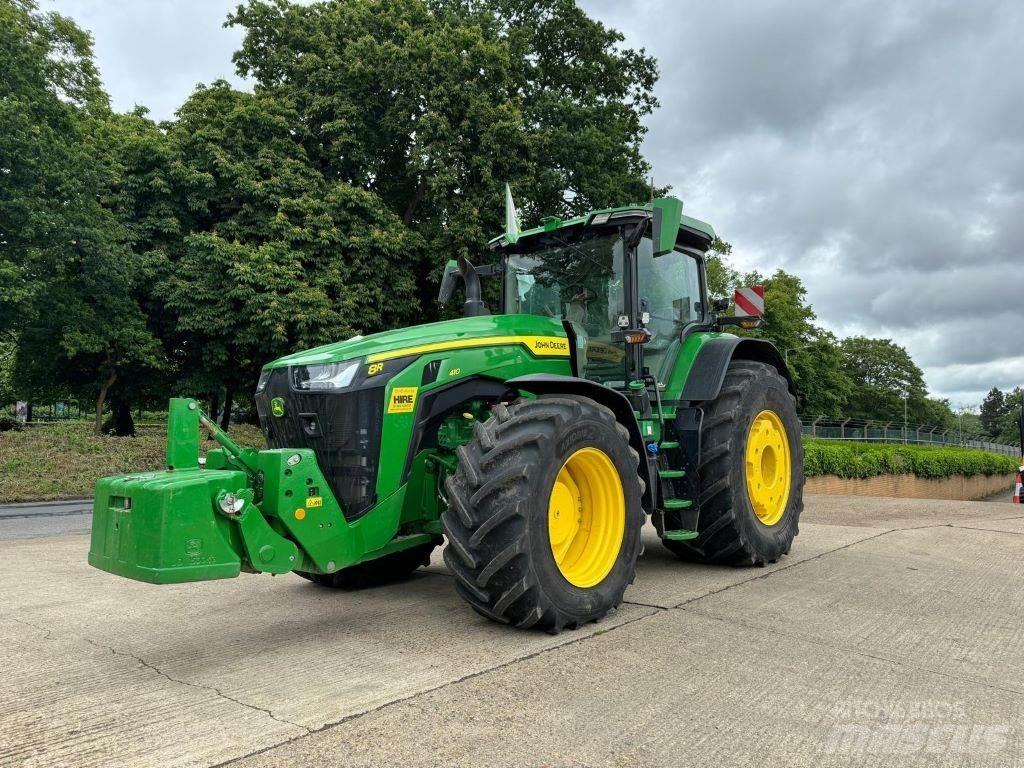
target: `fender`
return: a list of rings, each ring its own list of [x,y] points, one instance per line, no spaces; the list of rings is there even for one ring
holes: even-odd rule
[[[711,401],[717,398],[722,386],[731,359],[740,359],[761,362],[775,367],[786,380],[790,391],[796,398],[797,394],[795,383],[782,355],[774,344],[763,339],[722,336],[710,340],[702,346],[689,372],[680,399],[689,402]]]
[[[583,396],[593,400],[611,409],[619,423],[626,427],[630,436],[630,445],[637,453],[640,458],[638,473],[644,482],[642,506],[649,514],[653,509],[652,490],[657,479],[652,470],[640,428],[630,402],[623,394],[590,380],[569,376],[553,374],[530,374],[508,380],[508,386],[537,395],[558,394],[567,394]]]
[[[424,439],[431,443],[441,419],[463,403],[476,398],[491,401],[510,399],[514,396],[515,387],[507,383],[482,376],[475,375],[448,384],[423,395],[416,410],[416,420],[407,451],[401,482],[407,482],[414,457],[424,446]]]

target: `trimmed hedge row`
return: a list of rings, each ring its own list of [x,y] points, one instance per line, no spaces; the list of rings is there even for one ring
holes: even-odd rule
[[[958,447],[867,443],[804,439],[804,466],[806,477],[828,475],[846,478],[863,478],[891,474],[912,474],[922,478],[942,479],[957,475],[983,475],[1012,474],[1017,471],[1018,463],[1014,458],[988,451]]]

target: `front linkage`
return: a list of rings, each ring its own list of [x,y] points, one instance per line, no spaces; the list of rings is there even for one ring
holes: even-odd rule
[[[310,449],[242,449],[188,398],[175,398],[170,401],[166,470],[104,478],[97,482],[89,563],[97,568],[128,578],[160,584],[235,577],[242,571],[278,574],[293,571],[328,574],[367,558],[362,528],[348,524]],[[375,554],[382,555],[426,543],[432,538],[424,533],[397,537]],[[200,425],[209,430],[221,447],[208,452],[204,461],[200,459]]]

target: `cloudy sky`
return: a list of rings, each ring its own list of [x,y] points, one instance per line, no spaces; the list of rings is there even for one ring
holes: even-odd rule
[[[769,272],[780,266],[803,277],[820,322],[837,333],[887,336],[905,344],[924,370],[930,388],[957,406],[978,404],[988,388],[1024,385],[1024,158],[1024,4],[1016,0],[923,0],[692,2],[676,0],[582,0],[583,7],[658,57],[660,110],[650,118],[645,152],[654,165],[657,184],[671,184],[690,214],[710,221],[734,246],[736,267]],[[240,40],[240,31],[220,26],[234,2],[219,0],[41,0],[42,7],[70,15],[94,34],[98,63],[116,109],[144,103],[157,119],[170,118],[197,82],[234,77],[230,57]]]

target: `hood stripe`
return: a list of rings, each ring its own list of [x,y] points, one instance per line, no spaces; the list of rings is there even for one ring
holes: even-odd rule
[[[408,355],[417,355],[453,350],[497,346],[521,345],[534,356],[549,357],[569,357],[569,346],[567,338],[556,336],[490,336],[452,340],[402,348],[368,355],[366,359],[367,363],[380,362]]]

